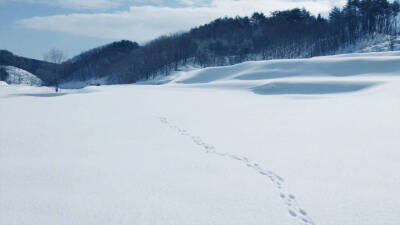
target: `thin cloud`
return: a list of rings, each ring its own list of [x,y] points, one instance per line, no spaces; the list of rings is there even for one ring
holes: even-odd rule
[[[51,31],[62,32],[92,37],[110,39],[128,39],[143,42],[157,37],[161,35],[190,29],[192,27],[204,24],[214,19],[225,16],[234,16],[238,15],[243,16],[250,15],[254,12],[263,12],[267,14],[273,11],[293,8],[298,7],[303,7],[309,10],[315,14],[319,13],[326,14],[335,5],[344,5],[343,1],[336,2],[327,0],[315,1],[261,0],[216,0],[206,3],[203,1],[201,6],[195,6],[195,1],[191,0],[179,0],[187,6],[181,7],[135,6],[131,7],[126,11],[121,11],[110,13],[96,13],[90,14],[80,13],[42,17],[36,17],[27,19],[19,20],[18,23],[28,28]],[[106,1],[104,0],[92,0],[95,1]]]
[[[0,4],[13,3],[22,3],[37,4],[41,4],[59,7],[64,8],[79,10],[80,9],[88,9],[103,10],[115,8],[121,5],[122,3],[127,2],[132,2],[134,1],[124,0],[0,0]]]

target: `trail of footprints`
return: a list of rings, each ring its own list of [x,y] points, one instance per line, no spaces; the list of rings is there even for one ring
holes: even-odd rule
[[[315,225],[313,221],[304,209],[301,208],[298,203],[295,196],[287,191],[285,191],[284,184],[284,179],[274,172],[261,168],[258,164],[253,162],[245,157],[228,153],[224,153],[218,152],[214,146],[206,143],[199,137],[192,135],[187,131],[178,127],[169,121],[167,118],[161,117],[160,119],[161,123],[165,124],[176,131],[180,134],[187,137],[192,139],[192,140],[196,145],[200,146],[203,152],[233,159],[244,164],[255,171],[259,174],[265,177],[273,183],[280,197],[284,203],[287,208],[288,214],[292,217],[296,218],[300,224],[309,225]]]

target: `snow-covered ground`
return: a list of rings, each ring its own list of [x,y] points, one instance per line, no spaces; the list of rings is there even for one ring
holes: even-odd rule
[[[360,52],[380,52],[389,51],[393,50],[398,51],[400,50],[400,38],[398,37],[389,37],[391,36],[383,38],[379,41],[376,43],[371,43],[359,51]]]
[[[336,54],[349,53],[360,53],[379,52],[394,51],[392,50],[399,51],[400,49],[400,37],[396,37],[389,35],[382,35],[376,34],[373,36],[368,36],[363,39],[359,40],[355,43],[344,46],[338,50],[337,50]]]
[[[119,224],[162,225],[169,224],[202,225],[227,224],[244,225],[259,224],[276,225],[299,224],[332,225],[399,225],[400,218],[400,52],[344,55],[298,60],[281,60],[265,62],[250,62],[228,67],[211,68],[176,74],[173,82],[162,85],[133,85],[90,87],[79,90],[64,90],[56,94],[52,89],[42,87],[0,86],[0,224],[11,225],[39,224],[44,225],[106,225]]]
[[[33,74],[19,68],[11,66],[0,66],[0,68],[4,68],[7,72],[8,76],[5,81],[6,83],[10,84],[25,85],[36,86],[40,86],[43,84],[42,80]]]

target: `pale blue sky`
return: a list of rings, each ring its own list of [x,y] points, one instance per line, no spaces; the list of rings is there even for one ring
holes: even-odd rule
[[[117,40],[126,39],[142,43],[164,34],[187,30],[192,27],[203,24],[221,16],[250,15],[256,11],[263,12],[267,14],[272,11],[297,7],[304,7],[313,12],[325,14],[332,6],[340,6],[344,4],[344,0],[0,0],[0,49],[6,49],[18,55],[40,59],[45,52],[52,48],[56,47],[65,51],[70,58],[83,51]]]

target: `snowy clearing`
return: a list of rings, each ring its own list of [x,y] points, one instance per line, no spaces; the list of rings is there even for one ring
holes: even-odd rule
[[[173,82],[163,85],[133,85],[90,87],[79,90],[64,90],[56,94],[52,88],[5,85],[0,88],[0,224],[11,225],[39,224],[44,225],[89,225],[137,224],[144,225],[187,224],[200,225],[228,224],[243,225],[259,224],[276,225],[299,224],[332,225],[398,225],[400,220],[400,58],[399,52],[344,55],[296,60],[280,60],[265,62],[250,62],[232,66],[175,73]]]

